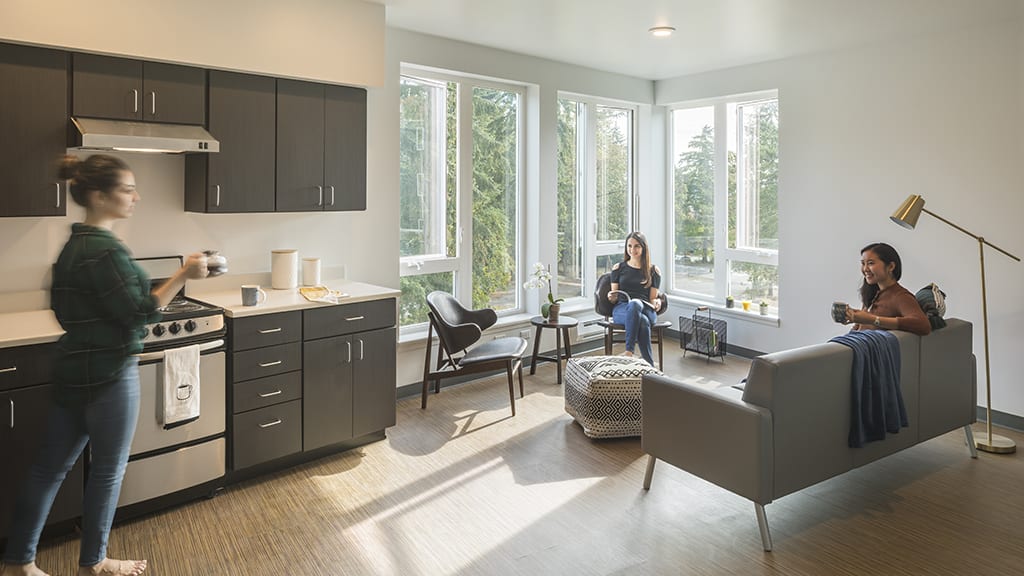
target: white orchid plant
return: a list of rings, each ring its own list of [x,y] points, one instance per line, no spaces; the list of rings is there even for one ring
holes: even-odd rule
[[[523,284],[524,289],[538,289],[547,286],[547,302],[542,304],[541,312],[544,317],[547,317],[551,306],[564,301],[564,298],[554,298],[551,287],[552,275],[548,267],[538,261],[533,267],[533,270],[528,281]]]

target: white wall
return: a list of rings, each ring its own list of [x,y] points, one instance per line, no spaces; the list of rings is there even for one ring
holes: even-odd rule
[[[979,405],[986,401],[978,244],[973,239],[924,214],[915,231],[906,231],[887,219],[908,193],[922,194],[926,207],[1017,255],[1024,256],[1024,241],[1019,222],[1024,206],[1020,180],[1024,54],[1021,20],[962,29],[941,35],[910,38],[834,53],[797,58],[658,82],[655,95],[658,104],[778,87],[780,95],[780,158],[779,197],[781,325],[777,327],[730,322],[729,342],[768,352],[826,340],[845,329],[831,322],[826,311],[833,299],[857,303],[859,249],[872,241],[887,241],[900,251],[904,265],[903,285],[913,291],[934,280],[948,295],[948,315],[964,318],[975,324],[975,350],[979,363]],[[990,328],[993,410],[1024,416],[1024,392],[1017,355],[1024,345],[1021,327],[1024,316],[1024,266],[992,250],[986,250]]]
[[[341,84],[376,86],[383,85],[384,31],[385,6],[356,0],[294,0],[286,3],[269,0],[175,0],[171,2],[150,1],[96,0],[85,2],[73,0],[4,0],[0,14],[0,38],[17,42],[200,66]]]

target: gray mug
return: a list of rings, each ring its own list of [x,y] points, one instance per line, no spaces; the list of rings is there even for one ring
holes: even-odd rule
[[[844,302],[839,302],[837,301],[832,303],[832,317],[835,322],[846,324],[847,322],[847,316],[848,304]]]
[[[255,306],[267,299],[267,293],[261,289],[259,285],[241,285],[241,298],[243,306]]]

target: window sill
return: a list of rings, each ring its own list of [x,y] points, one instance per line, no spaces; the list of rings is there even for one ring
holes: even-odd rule
[[[722,305],[670,295],[669,299],[671,303],[678,304],[677,309],[682,309],[679,315],[687,316],[691,315],[697,307],[706,306],[711,309],[712,317],[735,320],[770,326],[779,327],[781,320],[778,315],[761,315],[757,309],[753,308],[749,311],[744,311],[741,307],[727,308]]]

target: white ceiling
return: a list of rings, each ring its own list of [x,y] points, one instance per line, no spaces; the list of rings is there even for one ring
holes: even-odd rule
[[[386,5],[387,26],[394,27],[608,71],[654,80],[853,46],[883,40],[953,29],[972,24],[1020,16],[1020,0],[371,0]],[[675,26],[677,32],[668,39],[652,38],[647,29],[659,25]]]

